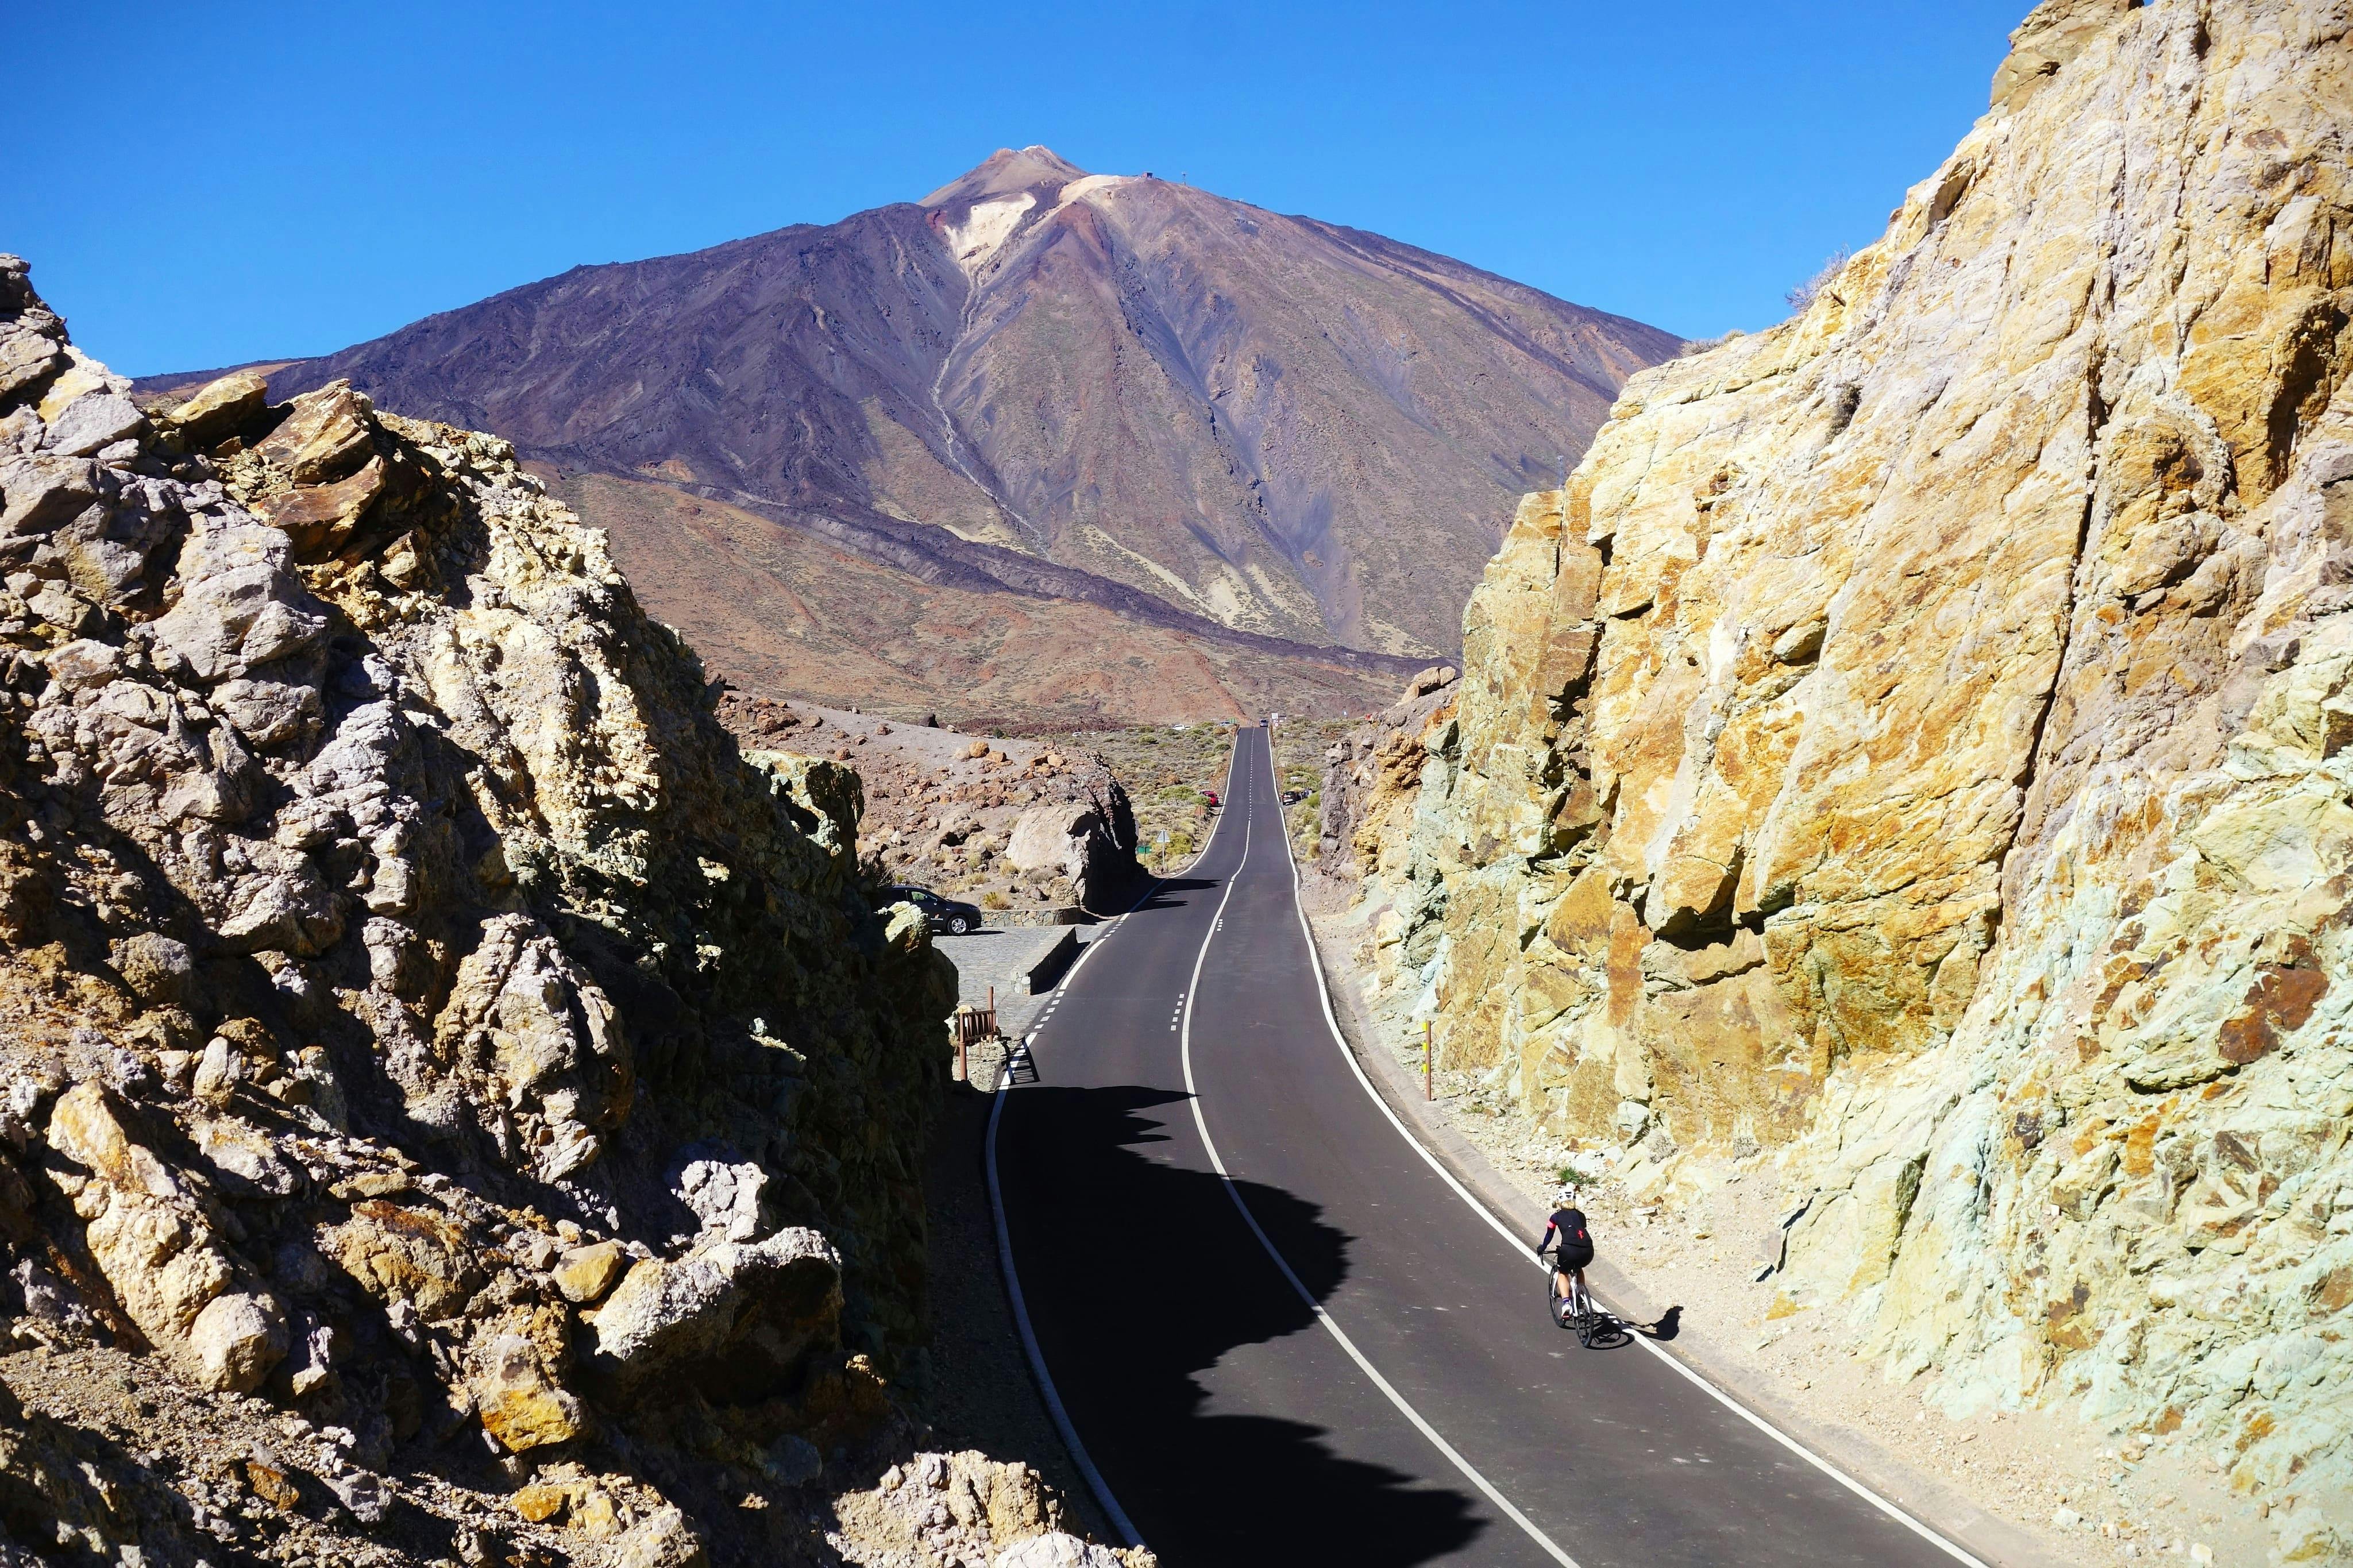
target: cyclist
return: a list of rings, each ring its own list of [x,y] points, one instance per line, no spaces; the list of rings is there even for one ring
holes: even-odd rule
[[[1535,1250],[1540,1260],[1548,1248],[1555,1249],[1554,1268],[1555,1314],[1559,1317],[1580,1297],[1589,1301],[1582,1270],[1594,1260],[1595,1248],[1588,1233],[1586,1217],[1577,1205],[1577,1193],[1574,1187],[1563,1187],[1556,1195],[1555,1208]]]

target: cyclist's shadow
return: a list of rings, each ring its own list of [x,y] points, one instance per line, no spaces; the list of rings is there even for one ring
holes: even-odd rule
[[[1635,1328],[1604,1311],[1597,1315],[1597,1320],[1583,1347],[1589,1350],[1611,1350],[1622,1348],[1632,1343]]]
[[[1586,1349],[1620,1349],[1631,1344],[1637,1335],[1662,1342],[1673,1341],[1679,1333],[1682,1306],[1670,1306],[1653,1322],[1644,1323],[1621,1319],[1604,1310],[1598,1315],[1598,1321]]]

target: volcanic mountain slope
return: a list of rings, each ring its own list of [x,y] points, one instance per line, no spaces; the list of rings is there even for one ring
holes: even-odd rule
[[[555,496],[607,530],[617,564],[644,588],[646,608],[668,624],[689,628],[705,659],[744,692],[797,698],[909,720],[946,712],[973,726],[1044,723],[1083,726],[1106,715],[1138,722],[1242,717],[1270,710],[1366,711],[1394,680],[1390,658],[1282,644],[1171,616],[1157,621],[1083,599],[1006,591],[989,580],[923,580],[810,531],[784,525],[748,509],[653,481],[536,465]]]
[[[1401,655],[1452,648],[1460,610],[1514,496],[1582,450],[1628,375],[1676,352],[1678,340],[1373,235],[1265,211],[1154,177],[1092,176],[1037,147],[1000,153],[923,201],[779,230],[688,255],[574,269],[273,375],[273,396],[344,378],[385,406],[499,431],[533,457],[571,468],[653,479],[738,504],[922,577],[1094,601],[1127,616],[1214,636],[1218,627]],[[1367,689],[1387,690],[1401,667],[1382,666]]]

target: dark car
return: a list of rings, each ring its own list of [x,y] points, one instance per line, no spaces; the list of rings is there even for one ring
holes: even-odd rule
[[[880,889],[876,896],[878,906],[885,907],[901,902],[911,902],[917,906],[933,928],[952,934],[963,934],[977,929],[983,923],[983,913],[977,906],[945,898],[923,888],[903,885],[890,885]]]

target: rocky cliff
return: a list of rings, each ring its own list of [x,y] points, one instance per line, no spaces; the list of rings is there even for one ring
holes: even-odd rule
[[[684,1563],[981,1559],[1048,1531],[1059,1508],[1021,1468],[934,1455],[906,1466],[916,1431],[892,1385],[923,1373],[921,1148],[940,1089],[954,975],[911,910],[868,914],[855,872],[860,780],[839,764],[738,750],[691,650],[640,612],[596,534],[543,496],[502,440],[385,415],[341,384],[270,406],[258,379],[229,377],[165,412],[142,413],[121,382],[72,350],[16,258],[0,258],[0,1312],[9,1336],[0,1360],[0,1561],[253,1561]]]
[[[1732,1160],[1770,1162],[1802,1210],[1773,1248],[1775,1310],[1843,1313],[1894,1377],[1926,1373],[1947,1406],[2066,1402],[2096,1425],[2187,1447],[2264,1500],[2290,1560],[2353,1559],[2348,1403],[2353,1399],[2353,25],[2341,0],[2052,0],[2021,26],[1989,112],[1795,320],[1634,378],[1565,491],[1529,497],[1466,614],[1461,698],[1397,753],[1423,749],[1409,849],[1377,876],[1386,983],[1437,1016],[1441,1063],[1486,1068],[1562,1131],[1612,1149],[1637,1192],[1673,1192]]]
[[[1419,672],[1395,702],[1362,724],[1343,731],[1324,755],[1324,781],[1316,805],[1317,857],[1323,870],[1345,879],[1386,885],[1407,875],[1413,851],[1411,828],[1423,770],[1430,759],[1432,725],[1454,717],[1461,673],[1450,665]]]

